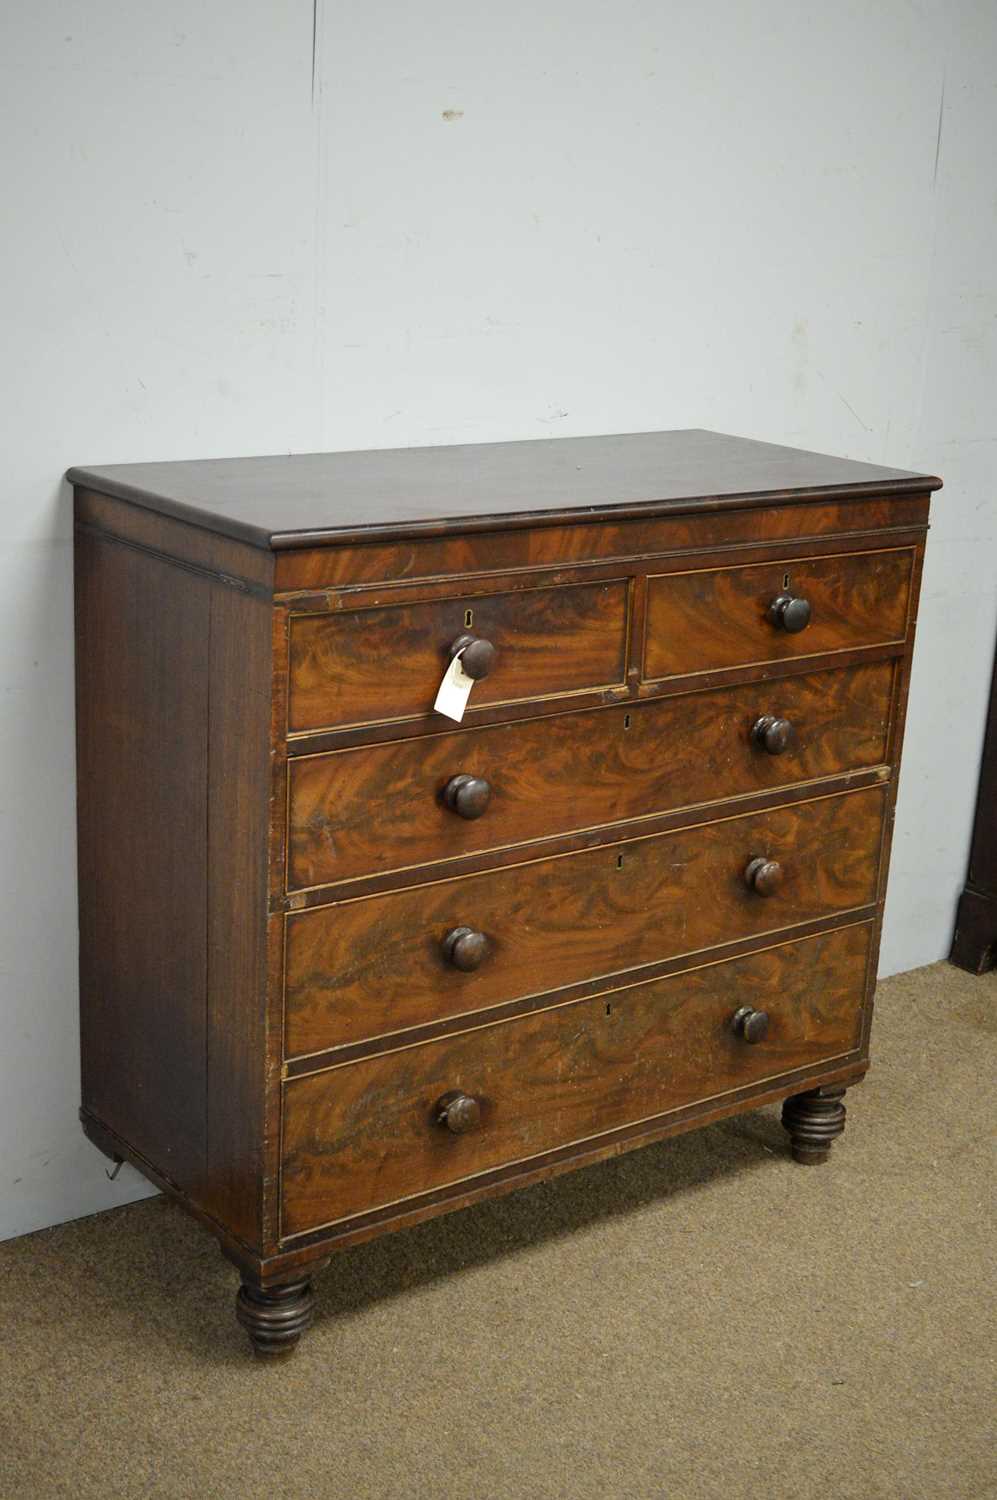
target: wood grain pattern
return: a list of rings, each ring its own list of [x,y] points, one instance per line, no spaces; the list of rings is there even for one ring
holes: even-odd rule
[[[223,537],[171,535],[192,529],[141,510],[84,495],[77,538],[80,821],[81,1000],[84,1109],[247,1243],[260,1241],[263,1182],[261,1159],[267,1069],[265,940],[272,608],[268,597],[228,584],[216,572],[248,551],[262,585],[267,558]],[[164,543],[182,554],[175,562],[159,553]]]
[[[546,837],[881,764],[885,757],[893,666],[887,661],[858,667],[795,677],[770,685],[749,684],[719,691],[505,724],[297,759],[289,767],[288,871],[291,890],[482,852]],[[471,822],[449,811],[442,793],[452,777],[464,774],[487,780],[491,790],[487,811]],[[783,715],[793,723],[797,739],[783,755],[769,755],[752,740],[751,729],[762,714]]]
[[[665,575],[649,578],[643,676],[649,680],[904,640],[914,554],[911,549],[897,549]],[[775,628],[765,616],[769,603],[787,587],[793,594],[806,597],[814,609],[810,625],[797,635]]]
[[[390,1032],[321,1051],[285,1059],[280,1074],[286,1079],[313,1073],[320,1069],[397,1049],[401,1045],[413,1045],[550,1007],[553,993],[549,989],[453,1016],[445,1016],[406,1028],[403,1033]],[[722,942],[707,951],[686,952],[640,965],[635,972],[643,982],[682,972],[722,956],[725,961],[750,954],[781,939],[780,935],[768,931]],[[813,937],[844,925],[873,920],[878,911],[877,903],[871,903],[840,913],[832,913],[794,925],[789,929],[793,940]],[[604,989],[608,983],[632,983],[630,971],[612,979],[602,975],[556,987],[556,1003],[585,998]]]
[[[916,546],[908,602],[905,641],[902,657],[898,660],[890,725],[888,751],[894,772],[886,792],[882,835],[880,847],[877,898],[879,906],[869,957],[867,991],[871,1002],[875,989],[892,842],[900,767],[915,641],[917,615],[924,561],[924,543]],[[868,1054],[873,1008],[871,1003],[866,1006],[864,1017],[863,1051]]]
[[[674,511],[704,513],[769,504],[782,498],[792,505],[820,498],[861,497],[878,492],[925,492],[941,485],[934,477],[701,430],[683,430],[506,443],[120,465],[69,470],[69,481],[267,548],[310,546],[327,539],[342,542],[458,531],[489,531],[556,522],[571,517],[587,522]]]
[[[75,521],[78,528],[97,531],[105,540],[114,539],[144,552],[160,555],[187,570],[205,572],[241,590],[269,599],[273,590],[274,559],[259,549],[201,527],[188,525],[167,516],[84,489],[77,489],[74,502]]]
[[[114,545],[81,530],[76,536],[78,840],[83,1106],[157,1163],[165,1175],[196,1197],[204,1192],[206,1160],[206,884],[208,663],[203,649],[209,618],[210,582],[140,551]]]
[[[292,616],[289,675],[289,730],[294,733],[336,725],[430,715],[453,642],[467,631],[492,642],[499,653],[494,670],[474,687],[468,712],[481,705],[543,696],[622,682],[625,675],[628,585],[617,581],[481,595],[469,594],[382,609],[372,608],[326,615]]]
[[[857,1047],[869,926],[856,926],[684,974],[602,994],[503,1023],[346,1065],[291,1082],[284,1090],[283,1235],[289,1236],[576,1141],[827,1058],[838,1057]],[[437,1100],[459,1089],[478,1100],[482,1122],[477,1130],[455,1135],[435,1122]],[[770,1016],[766,1040],[752,1047],[736,1036],[730,1023],[739,1006],[761,998]]]
[[[649,559],[662,554],[731,546],[750,546],[802,538],[924,527],[928,517],[928,495],[907,495],[828,502],[815,501],[692,517],[674,516],[590,524],[580,521],[571,525],[460,535],[346,547],[314,547],[279,552],[276,557],[276,590],[283,594],[392,581],[403,581],[625,559]]]
[[[285,1043],[288,1056],[313,1052],[637,966],[858,907],[875,899],[883,791],[877,788],[815,800],[481,874],[313,909],[287,917],[286,935]],[[446,962],[441,946],[448,931],[466,924],[485,933],[491,952],[478,970],[465,974]],[[785,867],[784,887],[768,900],[746,889],[743,870],[753,856],[776,856]]]
[[[77,485],[79,837],[84,1130],[103,1152],[129,1160],[211,1229],[245,1279],[242,1310],[260,1345],[306,1321],[305,1279],[333,1250],[786,1095],[798,1149],[838,1114],[821,1105],[864,1074],[893,802],[911,660],[919,567],[933,478],[705,433],[676,433],[398,452],[129,466],[72,472]],[[494,641],[499,655],[459,728],[430,712],[451,641],[466,632]],[[815,606],[811,628],[791,637],[762,621],[787,572]],[[490,782],[454,792],[446,813],[438,794],[461,772]],[[763,714],[773,723],[768,754],[747,736]]]
[[[267,1035],[267,860],[269,827],[272,610],[269,601],[213,584],[209,639],[210,681],[207,932],[208,999],[207,1088],[209,1201],[215,1214],[247,1244],[260,1244],[265,1180],[265,1120],[268,1088],[274,1090]]]

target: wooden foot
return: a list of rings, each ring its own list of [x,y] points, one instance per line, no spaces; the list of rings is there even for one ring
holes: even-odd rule
[[[254,1351],[258,1356],[272,1359],[287,1356],[294,1351],[302,1335],[312,1323],[314,1312],[314,1296],[310,1279],[264,1288],[243,1282],[236,1299],[236,1315],[239,1322],[247,1331]]]
[[[790,1136],[792,1156],[798,1163],[806,1165],[819,1164],[828,1158],[833,1141],[844,1131],[846,1113],[845,1106],[841,1101],[845,1093],[844,1086],[831,1085],[788,1098],[783,1104],[782,1123]]]

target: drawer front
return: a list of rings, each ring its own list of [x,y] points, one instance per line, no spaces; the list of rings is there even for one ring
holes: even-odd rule
[[[477,729],[302,758],[289,766],[288,885],[298,889],[475,853],[725,797],[766,790],[884,762],[893,669],[888,661],[770,682]],[[447,790],[462,775],[488,783],[488,801],[483,813],[473,801],[466,818],[447,802]],[[769,726],[769,742],[752,731],[763,717],[789,722]]]
[[[796,657],[899,642],[905,638],[914,551],[906,549],[762,563],[737,568],[711,569],[651,577],[648,582],[643,678],[651,680],[748,665],[760,665]],[[806,600],[810,607],[810,621],[800,630],[787,629],[780,621],[798,624],[792,613],[770,608],[776,600],[789,597]]]
[[[288,1055],[307,1054],[580,982],[863,906],[875,900],[884,791],[880,787],[837,795],[476,875],[311,909],[286,918],[285,1042]],[[748,887],[744,874],[751,859],[777,860],[784,874],[780,889],[767,897]],[[463,927],[483,939],[464,940],[448,956],[447,939]],[[472,960],[477,947],[480,965],[467,971],[452,959]]]
[[[282,1185],[283,1235],[294,1235],[565,1146],[857,1049],[871,928],[864,924],[600,995],[292,1080],[285,1088]],[[457,1135],[439,1123],[438,1101],[459,1091],[476,1099],[481,1113],[477,1127]],[[733,1031],[732,1017],[748,1001],[769,1014],[768,1034],[751,1046]]]
[[[493,666],[472,690],[468,711],[494,703],[525,701],[625,682],[629,589],[627,580],[432,600],[398,606],[291,617],[289,663],[289,727],[290,733],[430,715],[454,640],[467,633],[488,640],[497,649]]]

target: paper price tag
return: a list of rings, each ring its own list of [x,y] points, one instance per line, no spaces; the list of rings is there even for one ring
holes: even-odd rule
[[[468,699],[475,680],[464,672],[461,662],[462,651],[453,658],[442,680],[434,705],[434,709],[458,722],[462,720]]]

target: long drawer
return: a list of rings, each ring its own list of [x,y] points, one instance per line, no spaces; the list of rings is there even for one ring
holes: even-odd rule
[[[307,1054],[589,980],[863,906],[876,900],[884,792],[877,786],[487,872],[309,909],[286,918],[285,1045],[288,1056]],[[779,886],[766,894],[748,883],[749,865],[763,859],[778,867],[761,886]]]
[[[288,1237],[458,1182],[507,1164],[522,1161],[857,1049],[871,925],[861,924],[662,979],[654,980],[293,1079],[285,1087],[283,1124],[282,1233]],[[769,1030],[762,1041],[749,1045],[733,1027],[734,1013],[749,1002],[766,1008]],[[447,1101],[464,1094],[477,1107],[478,1123],[466,1133],[455,1134],[440,1121]]]
[[[300,758],[289,763],[288,888],[294,890],[430,863],[732,796],[772,789],[884,762],[893,665],[888,661],[763,683],[480,728]]]
[[[743,666],[760,665],[829,652],[894,644],[905,639],[914,553],[910,548],[765,562],[732,568],[706,569],[650,577],[648,585],[642,676],[649,681]]]
[[[472,691],[469,711],[491,704],[543,699],[561,694],[622,684],[625,678],[629,600],[627,579],[587,584],[571,584],[498,593],[460,596],[391,606],[291,616],[288,676],[288,728],[291,733],[430,715],[453,644],[468,632],[494,647],[494,664]]]

